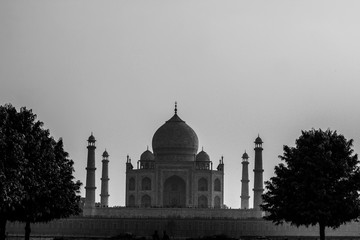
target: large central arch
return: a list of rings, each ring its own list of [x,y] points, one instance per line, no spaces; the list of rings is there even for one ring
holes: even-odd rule
[[[186,184],[184,180],[178,176],[175,176],[175,175],[165,180],[164,184],[163,199],[163,206],[166,207],[186,207]]]

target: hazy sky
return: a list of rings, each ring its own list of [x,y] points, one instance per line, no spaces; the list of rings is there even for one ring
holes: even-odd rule
[[[100,201],[101,154],[106,148],[109,153],[110,205],[125,205],[125,155],[129,154],[135,164],[147,146],[151,147],[152,136],[159,127],[173,115],[174,101],[178,101],[178,113],[197,133],[199,142],[216,166],[220,157],[224,154],[225,172],[225,204],[234,208],[240,208],[241,156],[245,150],[249,153],[250,189],[253,189],[254,141],[259,133],[263,141],[264,180],[271,178],[284,144],[292,146],[302,130],[317,128],[337,130],[347,138],[354,138],[354,150],[359,153],[360,121],[359,107],[360,99],[360,1],[252,1],[193,0],[169,1],[118,1],[66,0],[62,1],[2,0],[0,6],[0,104],[11,103],[17,107],[25,106],[33,110],[55,138],[63,137],[66,149],[75,163],[75,176],[85,184],[87,148],[87,139],[92,131],[96,137],[97,201]]]

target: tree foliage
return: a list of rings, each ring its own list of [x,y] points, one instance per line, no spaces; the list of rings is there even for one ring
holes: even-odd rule
[[[6,220],[26,222],[26,239],[29,239],[30,229],[30,223],[39,222],[46,222],[53,219],[67,217],[80,212],[79,202],[80,198],[78,195],[81,182],[74,182],[73,171],[73,161],[68,158],[68,153],[64,151],[62,139],[55,141],[50,135],[49,131],[43,128],[43,123],[36,120],[36,115],[32,111],[22,107],[18,113],[12,105],[0,106],[0,150],[1,158],[0,173],[1,183],[0,188],[1,194],[0,198],[1,216],[1,221],[6,223]],[[1,231],[4,231],[5,227],[2,223]]]
[[[5,229],[7,220],[14,215],[15,207],[22,200],[24,192],[23,186],[21,183],[23,177],[22,172],[24,168],[24,155],[22,149],[22,147],[25,141],[24,136],[16,130],[19,124],[16,120],[18,114],[15,108],[8,106],[0,107],[0,239],[5,239]]]
[[[268,213],[265,218],[279,224],[284,222],[288,222],[297,226],[304,225],[306,226],[319,224],[321,240],[325,238],[325,227],[336,228],[345,223],[359,217],[360,213],[360,202],[359,198],[360,182],[360,173],[358,157],[353,152],[352,146],[353,140],[346,140],[344,136],[340,135],[335,131],[312,130],[308,131],[302,131],[302,135],[296,140],[296,147],[283,146],[284,154],[278,157],[284,162],[275,167],[275,176],[266,182],[266,191],[263,197],[262,209]]]

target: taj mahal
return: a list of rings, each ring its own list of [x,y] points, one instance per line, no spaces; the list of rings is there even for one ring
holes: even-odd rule
[[[135,167],[128,155],[126,162],[126,191],[125,198],[126,208],[165,208],[171,213],[171,209],[182,208],[224,209],[224,162],[222,156],[217,164],[213,164],[209,156],[203,149],[198,152],[198,137],[195,131],[180,118],[177,112],[177,105],[175,104],[174,115],[157,129],[152,139],[152,152],[148,149],[142,153]],[[101,199],[100,204],[95,204],[95,148],[95,138],[92,134],[88,139],[88,150],[86,186],[86,194],[84,208],[85,215],[101,215],[105,211],[110,215],[115,214],[107,209],[109,196],[108,187],[109,178],[108,173],[109,153],[105,150],[103,154],[101,184]],[[248,215],[255,217],[261,216],[260,205],[262,201],[263,186],[262,151],[262,139],[258,136],[255,140],[254,198],[253,209],[249,209],[249,199],[248,156],[246,152],[242,155],[242,177],[241,208]],[[242,211],[237,211],[240,216]]]
[[[130,158],[124,159],[126,167],[126,176],[125,207],[108,207],[109,197],[109,153],[105,150],[102,155],[101,184],[100,203],[95,202],[96,191],[95,178],[95,160],[96,140],[92,133],[88,139],[85,196],[82,202],[82,215],[64,219],[54,220],[48,223],[37,223],[32,226],[32,236],[44,237],[99,238],[110,238],[129,233],[150,239],[155,230],[160,232],[167,231],[172,239],[185,239],[190,237],[211,236],[224,234],[231,237],[252,239],[261,236],[266,236],[275,239],[282,239],[286,238],[299,239],[303,237],[315,239],[318,237],[318,226],[298,227],[289,224],[277,225],[262,218],[265,214],[260,208],[262,201],[263,187],[262,140],[259,135],[254,142],[254,149],[255,153],[254,162],[253,208],[249,208],[249,182],[248,155],[245,151],[242,158],[241,195],[241,207],[237,209],[229,209],[224,206],[224,173],[226,169],[222,156],[218,163],[214,164],[204,149],[199,150],[198,137],[194,130],[179,117],[175,103],[174,115],[156,130],[152,139],[152,152],[148,149],[143,152],[137,162],[132,162]],[[325,232],[328,237],[359,237],[360,226],[359,222],[351,222],[335,230],[329,229]],[[10,236],[18,236],[23,234],[24,228],[22,222],[9,223],[7,228]]]

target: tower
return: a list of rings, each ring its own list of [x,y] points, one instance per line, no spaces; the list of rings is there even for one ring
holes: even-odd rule
[[[131,157],[130,159],[129,155],[127,155],[126,167],[126,171],[130,171],[133,170],[133,166],[131,162]]]
[[[95,148],[96,150],[95,142],[95,138],[92,133],[91,135],[88,139],[88,147],[87,145],[88,151],[87,164],[86,171],[87,169],[86,184],[85,188],[86,190],[85,207],[86,207],[90,208],[95,207],[95,192],[96,188],[95,183],[95,169],[96,171],[95,162]]]
[[[249,186],[248,167],[248,163],[249,165],[248,158],[249,158],[247,153],[245,152],[242,157],[242,177],[241,184],[242,182],[241,189],[241,209],[248,209],[249,207],[249,197],[250,199],[249,192]]]
[[[101,195],[100,193],[101,201],[101,207],[108,207],[108,199],[110,195],[108,193],[108,184],[109,180],[108,173],[108,165],[109,161],[108,159],[109,155],[106,150],[103,153],[102,158],[103,156],[102,165],[102,169],[101,188]]]
[[[263,175],[262,156],[262,150],[263,150],[262,146],[263,140],[258,136],[255,141],[255,149],[254,147],[255,152],[255,156],[254,177],[254,190],[253,188],[254,194],[254,204],[253,208],[257,210],[260,210],[260,204],[262,204],[263,185]]]

